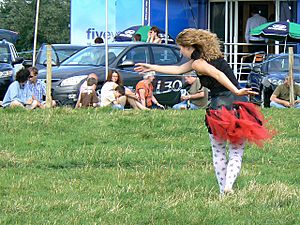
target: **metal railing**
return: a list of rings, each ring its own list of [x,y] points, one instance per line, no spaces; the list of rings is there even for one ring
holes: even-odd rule
[[[247,81],[248,76],[254,63],[258,63],[257,58],[257,56],[263,54],[264,52],[249,53],[247,52],[240,52],[238,51],[239,47],[243,49],[243,46],[266,46],[266,54],[272,53],[279,50],[282,45],[283,49],[285,47],[289,47],[293,46],[294,47],[298,45],[296,44],[291,44],[289,43],[285,46],[285,44],[268,43],[264,45],[264,44],[239,43],[223,43],[224,49],[224,56],[227,61],[233,70],[234,73],[236,77],[241,85],[245,84]]]

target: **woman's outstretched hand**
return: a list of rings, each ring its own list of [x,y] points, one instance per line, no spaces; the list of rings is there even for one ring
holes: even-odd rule
[[[139,73],[152,71],[151,66],[151,64],[143,63],[139,63],[135,64],[136,67],[134,69],[134,71],[139,72]]]
[[[251,88],[241,88],[243,89],[239,89],[235,94],[239,96],[250,95],[258,95],[259,93],[254,91],[253,92]]]

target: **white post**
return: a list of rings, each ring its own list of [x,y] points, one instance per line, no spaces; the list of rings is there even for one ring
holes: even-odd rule
[[[276,0],[278,1],[275,1],[275,21],[279,21],[280,19],[280,14],[279,16],[280,12],[280,1]],[[280,48],[279,50],[280,45],[279,47],[279,41],[275,41],[275,54],[279,54]]]
[[[225,19],[224,17],[225,21],[225,32],[224,43],[225,41],[224,50],[224,55],[226,60],[228,60],[228,44],[227,46],[228,42],[228,0],[226,0],[225,3]],[[210,15],[209,13],[208,15]]]
[[[36,11],[35,24],[34,39],[33,54],[33,61],[32,65],[35,66],[36,60],[36,53],[37,37],[38,25],[39,9],[40,0],[37,0],[36,7]]]
[[[144,24],[145,18],[145,1],[142,1],[142,26],[146,25]]]
[[[233,54],[232,50],[233,36],[233,5],[231,0],[229,4],[230,9],[229,14],[230,12],[229,19],[230,17],[229,22],[229,44],[230,42],[229,49],[229,63],[231,67],[233,66],[232,57],[232,52]]]
[[[105,37],[105,69],[106,79],[108,75],[108,0],[106,0],[106,6],[105,10],[106,16],[106,22]]]
[[[237,78],[237,72],[238,54],[237,56],[238,52],[238,1],[235,1],[235,7],[234,16],[235,14],[234,19],[235,17],[234,22],[234,44],[235,42],[234,47],[234,73]],[[240,77],[239,78],[240,80]]]
[[[148,24],[146,25],[150,26],[151,14],[150,15],[151,5],[151,0],[149,0],[148,8],[149,6],[148,11]]]
[[[166,7],[165,12],[166,10],[165,21],[165,44],[168,44],[168,0],[166,0]]]

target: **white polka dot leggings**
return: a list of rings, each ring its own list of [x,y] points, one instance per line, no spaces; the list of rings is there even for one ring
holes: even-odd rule
[[[216,140],[212,134],[209,134],[210,139],[212,147],[213,161],[215,172],[220,189],[220,193],[224,193],[224,189],[227,190],[232,190],[232,187],[236,179],[240,172],[245,144],[244,142],[236,144],[229,143],[229,158],[227,161],[226,150],[226,142],[220,142]]]

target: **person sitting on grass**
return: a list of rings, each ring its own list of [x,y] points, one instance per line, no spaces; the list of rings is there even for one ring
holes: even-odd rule
[[[97,82],[96,87],[98,83],[98,77],[95,73],[91,73],[91,75],[90,73],[85,81],[84,81],[80,87],[79,92],[78,99],[76,103],[75,108],[79,108],[80,102],[81,101],[80,98],[82,91],[86,89],[87,87],[87,81],[89,78],[93,78],[96,79]]]
[[[88,78],[87,81],[87,87],[81,91],[80,98],[79,107],[77,108],[95,107],[99,106],[98,105],[99,100],[97,94],[96,95],[97,80],[94,78]]]
[[[136,86],[136,94],[138,97],[142,105],[150,109],[152,108],[155,109],[164,109],[164,106],[159,103],[153,94],[153,90],[154,88],[152,83],[155,78],[154,75],[154,73],[150,72],[146,72],[145,74],[144,72],[143,80],[139,81]]]
[[[17,72],[16,77],[16,81],[10,84],[6,93],[3,100],[3,106],[4,108],[11,107],[20,107],[29,109],[33,109],[37,107],[38,106],[38,102],[37,101],[33,99],[32,93],[25,89],[25,85],[30,75],[30,73],[28,69],[22,69]]]
[[[33,99],[37,101],[38,105],[36,106],[43,109],[45,108],[46,101],[44,101],[46,94],[46,87],[45,82],[42,81],[38,79],[38,69],[35,67],[29,67],[28,69],[30,73],[30,74],[29,78],[25,86],[25,92],[31,92],[33,96]],[[53,99],[51,105],[52,107],[56,106],[56,103]]]
[[[182,95],[181,98],[182,102],[179,103],[173,106],[173,109],[188,109],[195,110],[197,109],[206,107],[208,103],[208,90],[202,86],[198,77],[189,75],[185,77],[185,82],[184,86],[188,86],[187,87],[186,89],[187,95]]]
[[[295,84],[293,84],[294,90],[294,97],[295,101],[293,106],[289,100],[290,100],[290,77],[288,76],[286,76],[283,84],[277,86],[275,90],[271,96],[270,100],[271,100],[270,106],[272,107],[283,108],[300,108],[300,99],[296,100],[298,96],[299,98],[300,96],[300,86]]]
[[[130,105],[133,109],[140,110],[149,110],[148,108],[142,105],[135,93],[125,86],[124,85],[125,91],[125,95],[118,98],[117,101],[117,102],[125,107],[125,105]],[[108,74],[107,79],[104,84],[101,90],[101,94],[107,92],[107,91],[115,89],[117,85],[123,85],[122,77],[120,73],[116,70],[109,70]]]
[[[125,90],[124,86],[120,85],[117,86],[113,89],[108,90],[107,87],[106,88],[104,84],[103,87],[101,90],[101,101],[100,106],[103,107],[110,106],[114,109],[118,109],[123,110],[124,108],[124,104],[122,104],[117,100],[121,97],[125,95]]]

